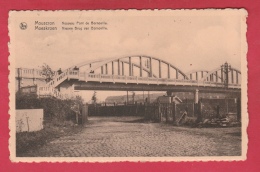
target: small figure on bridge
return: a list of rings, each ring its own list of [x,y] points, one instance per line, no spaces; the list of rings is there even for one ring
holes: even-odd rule
[[[62,72],[63,73],[60,67],[58,71],[57,72],[59,76]]]
[[[94,73],[93,69],[92,71],[91,69],[90,73]]]
[[[78,70],[80,69],[76,66],[75,65],[74,70]]]

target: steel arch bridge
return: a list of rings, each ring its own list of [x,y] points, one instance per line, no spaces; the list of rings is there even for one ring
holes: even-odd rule
[[[147,56],[127,56],[129,57],[114,58],[103,60],[99,60],[84,62],[77,65],[75,66],[79,68],[86,66],[88,66],[87,71],[92,72],[90,71],[95,71],[100,70],[98,71],[102,74],[123,75],[132,76],[145,77],[149,77],[162,78],[163,73],[162,72],[163,70],[167,70],[167,78],[171,78],[171,74],[175,71],[175,78],[178,79],[179,77],[184,78],[188,78],[184,72],[183,72],[178,68],[172,64],[170,63],[155,57]],[[135,74],[135,68],[139,68],[139,72]],[[153,70],[153,68],[157,65],[157,71]],[[162,66],[166,66],[166,68],[164,67]]]
[[[226,63],[219,67],[211,71],[203,70],[192,71],[186,74],[174,65],[164,60],[150,56],[141,55],[139,56],[131,56],[115,58],[95,60],[88,61],[74,65],[64,71],[58,75],[44,87],[40,88],[39,92],[49,91],[61,87],[62,83],[67,82],[71,82],[74,88],[80,90],[88,89],[93,90],[145,90],[143,89],[152,90],[170,90],[176,88],[183,91],[188,90],[186,91],[197,89],[203,90],[224,92],[230,91],[241,92],[241,72],[237,69],[233,68],[230,64]]]

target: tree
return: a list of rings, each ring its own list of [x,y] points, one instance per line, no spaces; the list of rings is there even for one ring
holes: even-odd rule
[[[96,92],[95,90],[91,99],[94,105],[95,103],[96,105],[97,99]]]
[[[82,107],[84,103],[84,101],[82,97],[78,95],[76,97],[72,99],[72,101],[71,110],[74,111],[74,112],[76,116],[76,123],[79,124],[79,116],[83,115],[82,114]]]
[[[84,104],[84,99],[80,96],[78,95],[76,96],[74,101],[81,106]]]
[[[46,83],[50,82],[52,80],[55,73],[50,67],[50,66],[44,63],[41,67],[42,71],[41,72],[43,73],[40,73],[44,76]]]

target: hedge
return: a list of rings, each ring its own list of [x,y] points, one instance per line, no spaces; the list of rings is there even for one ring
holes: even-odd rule
[[[47,97],[39,98],[35,95],[26,95],[16,94],[16,109],[43,109],[44,111],[44,118],[46,119],[51,118],[55,118],[63,120],[67,120],[74,119],[75,117],[75,113],[71,110],[71,106],[76,103],[82,105],[83,103],[82,99],[79,97],[74,98],[76,99],[68,99],[64,100],[58,99],[54,97]]]

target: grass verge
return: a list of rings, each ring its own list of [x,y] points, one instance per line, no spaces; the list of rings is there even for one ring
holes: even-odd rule
[[[80,132],[82,130],[82,126],[78,125],[80,126],[75,125],[72,121],[61,121],[57,119],[51,119],[53,120],[48,120],[44,121],[44,127],[42,130],[34,132],[26,132],[16,133],[16,156],[19,157],[26,156],[26,153],[30,150],[32,150],[37,149],[53,139],[63,136]]]

